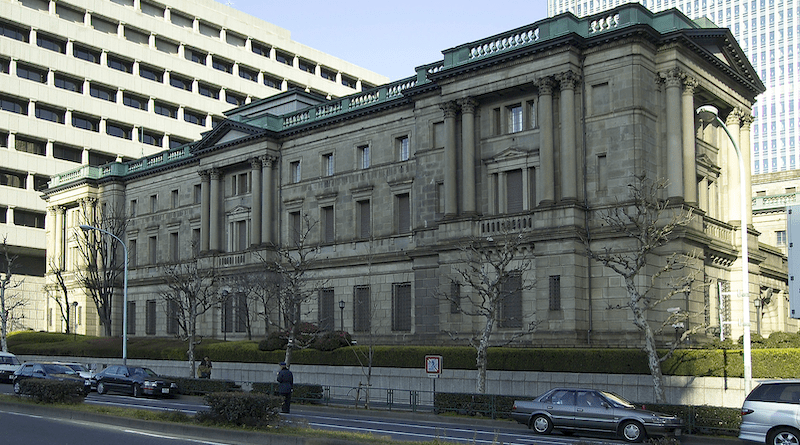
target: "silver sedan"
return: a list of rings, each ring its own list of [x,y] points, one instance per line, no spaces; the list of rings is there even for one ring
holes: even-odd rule
[[[530,401],[515,401],[511,415],[513,419],[526,425],[538,434],[548,434],[554,429],[570,434],[576,431],[608,432],[616,434],[628,442],[640,442],[649,436],[681,436],[682,421],[677,417],[640,409],[621,397],[613,393],[591,389],[571,388],[554,388]]]

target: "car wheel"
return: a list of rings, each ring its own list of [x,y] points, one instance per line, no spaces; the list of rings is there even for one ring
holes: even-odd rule
[[[644,440],[646,434],[643,427],[639,422],[633,421],[626,421],[621,424],[619,431],[620,435],[625,441],[633,443],[640,442]]]
[[[96,388],[97,393],[102,395],[103,394],[107,392],[105,387],[104,383],[100,382],[98,382]]]
[[[134,384],[132,389],[133,395],[133,397],[141,397],[141,388],[139,384]]]
[[[21,393],[21,389],[20,384],[19,382],[15,382],[13,387],[14,391],[14,393],[18,395]]]
[[[529,427],[535,432],[539,434],[548,434],[552,431],[553,427],[552,421],[548,417],[544,415],[536,415],[531,419]]]
[[[795,445],[800,444],[800,435],[798,431],[794,429],[790,428],[782,428],[776,430],[769,434],[767,441],[767,445]]]

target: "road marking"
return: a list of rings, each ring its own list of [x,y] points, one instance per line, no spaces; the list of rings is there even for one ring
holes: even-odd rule
[[[134,430],[123,430],[124,432],[148,437],[161,438],[159,439],[178,440],[196,443],[211,445],[230,445],[230,443],[219,442],[215,442],[204,440],[187,438],[185,437],[169,436],[161,434],[157,434]]]

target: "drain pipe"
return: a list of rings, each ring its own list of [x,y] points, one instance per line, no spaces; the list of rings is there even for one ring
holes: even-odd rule
[[[587,249],[591,242],[589,224],[589,203],[588,199],[587,166],[588,162],[587,155],[587,139],[588,141],[586,122],[586,99],[588,91],[584,74],[585,62],[585,53],[581,52],[580,71],[582,78],[582,87],[583,93],[581,99],[581,116],[583,164],[583,185],[584,207],[584,216],[585,234],[587,242]],[[588,309],[589,325],[586,334],[586,339],[588,347],[592,345],[593,321],[593,302],[592,295],[593,291],[592,280],[592,261],[587,252],[586,256],[587,266],[587,275]]]

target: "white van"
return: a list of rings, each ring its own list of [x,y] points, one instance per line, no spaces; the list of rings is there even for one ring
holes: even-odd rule
[[[11,377],[16,370],[20,367],[21,363],[14,354],[0,351],[0,381],[3,381],[9,383],[11,382]]]

